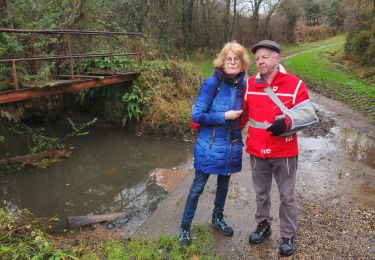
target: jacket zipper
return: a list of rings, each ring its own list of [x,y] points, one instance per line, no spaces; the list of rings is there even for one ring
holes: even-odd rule
[[[237,141],[237,140],[236,138],[233,142],[229,136],[230,142],[230,151],[229,170],[229,174],[227,175],[230,175],[232,170],[232,165],[233,155],[232,151],[233,143]],[[235,89],[234,106],[234,108],[232,109],[236,110],[237,98],[237,94],[238,88],[236,85]]]

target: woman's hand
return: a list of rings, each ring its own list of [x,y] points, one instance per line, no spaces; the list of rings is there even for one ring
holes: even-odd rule
[[[239,118],[243,110],[231,110],[224,113],[225,120],[234,120]]]

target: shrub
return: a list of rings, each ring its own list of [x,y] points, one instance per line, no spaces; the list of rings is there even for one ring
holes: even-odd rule
[[[144,67],[139,80],[139,85],[149,99],[149,109],[145,111],[141,126],[141,131],[149,131],[164,134],[168,134],[180,136],[184,136],[191,132],[189,121],[189,115],[193,102],[198,90],[201,80],[199,72],[193,68],[184,67],[179,63],[175,61],[165,61],[158,60],[154,61],[148,61],[144,63]]]
[[[335,31],[331,28],[325,24],[321,25],[312,26],[308,26],[300,22],[299,22],[296,27],[296,34],[299,42],[300,41],[314,41],[326,38],[334,35]]]
[[[357,62],[359,62],[363,64],[364,54],[369,46],[370,44],[371,32],[368,30],[363,30],[354,35],[350,38],[348,39],[346,44],[345,47],[346,54],[353,60]],[[374,57],[373,55],[372,58]]]
[[[364,52],[363,55],[362,64],[371,66],[375,66],[375,40],[371,40],[367,48]]]

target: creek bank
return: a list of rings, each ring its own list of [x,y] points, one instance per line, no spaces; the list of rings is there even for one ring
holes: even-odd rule
[[[374,250],[375,202],[375,190],[371,188],[375,182],[375,174],[373,160],[375,153],[374,142],[375,127],[365,118],[342,103],[324,97],[316,93],[311,93],[312,102],[317,105],[321,121],[318,127],[319,131],[307,131],[300,135],[300,156],[297,177],[297,198],[299,214],[299,229],[296,235],[297,252],[291,259],[312,258],[316,259],[333,258],[373,258],[375,254]],[[204,192],[201,196],[192,229],[193,236],[196,231],[195,224],[201,223],[208,228],[215,238],[213,249],[224,259],[278,259],[279,231],[278,208],[279,202],[277,188],[273,182],[271,196],[273,223],[273,234],[261,245],[251,247],[248,243],[248,236],[256,226],[254,215],[256,209],[255,196],[252,186],[250,173],[249,158],[245,155],[243,159],[243,172],[232,176],[224,215],[235,231],[234,237],[224,237],[211,227],[210,222],[215,192],[216,178],[210,178]],[[137,231],[133,236],[134,238],[151,237],[158,237],[163,234],[178,235],[181,216],[188,191],[190,187],[194,171],[188,164],[184,170],[186,178],[177,189],[171,192],[150,217]],[[352,130],[353,136],[346,133]]]

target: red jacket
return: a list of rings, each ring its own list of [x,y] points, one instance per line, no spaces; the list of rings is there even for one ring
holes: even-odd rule
[[[241,127],[244,127],[248,119],[252,119],[258,122],[271,124],[275,121],[275,117],[282,114],[279,108],[263,90],[269,85],[259,74],[256,76],[252,76],[248,78],[246,89],[244,94],[243,109],[244,111],[240,119]],[[271,132],[269,132],[264,129],[260,129],[249,126],[246,141],[246,152],[252,155],[262,158],[272,158],[289,157],[298,155],[298,150],[297,135],[286,136],[271,136]],[[293,75],[286,72],[284,66],[279,66],[279,70],[276,74],[270,86],[278,97],[284,104],[289,109],[303,101],[310,99],[305,85],[300,79]]]

